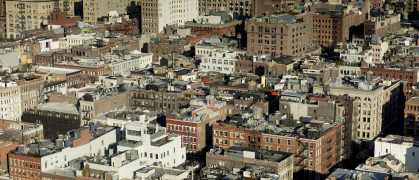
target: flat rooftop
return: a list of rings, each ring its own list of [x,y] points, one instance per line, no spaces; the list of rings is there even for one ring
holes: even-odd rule
[[[71,74],[79,72],[81,72],[81,70],[72,69],[66,68],[50,67],[47,67],[41,66],[35,71],[43,73],[60,74]]]

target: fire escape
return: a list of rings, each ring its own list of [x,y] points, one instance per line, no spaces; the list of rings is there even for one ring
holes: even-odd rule
[[[304,153],[307,149],[306,145],[299,139],[298,138],[296,139],[298,148],[297,151],[298,152],[294,154],[294,158],[296,159],[295,167],[296,165],[298,168],[298,170],[303,170],[306,166],[304,162],[307,158],[307,153]]]
[[[15,29],[19,32],[21,33],[25,31],[26,22],[26,18],[23,14],[25,14],[25,5],[24,3],[20,3],[16,6],[18,6],[19,14],[21,14],[19,17],[19,24],[15,24]]]

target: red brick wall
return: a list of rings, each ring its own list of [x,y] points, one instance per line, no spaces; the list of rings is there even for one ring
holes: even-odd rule
[[[9,170],[10,178],[13,179],[17,178],[24,179],[32,180],[41,179],[40,177],[41,169],[42,171],[41,164],[41,159],[37,157],[28,156],[11,153],[9,153],[8,156],[9,166]],[[32,164],[32,167],[29,165]],[[36,166],[33,165],[35,164]]]

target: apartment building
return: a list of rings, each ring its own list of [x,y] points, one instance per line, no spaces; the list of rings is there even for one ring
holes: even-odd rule
[[[252,18],[245,22],[245,29],[247,33],[247,53],[257,55],[267,55],[273,57],[281,55],[285,55],[299,57],[304,57],[308,47],[312,44],[311,37],[312,30],[311,25],[312,19],[310,13],[304,13],[296,16],[289,14],[274,15]]]
[[[166,25],[184,25],[186,21],[191,21],[196,18],[199,14],[198,5],[198,0],[143,0],[141,8],[141,28],[142,34],[160,33],[165,29]]]
[[[332,167],[340,162],[342,157],[341,151],[342,145],[342,124],[331,124],[313,120],[308,122],[301,122],[301,124],[294,120],[286,119],[281,120],[280,126],[278,127],[269,123],[268,126],[259,123],[254,119],[249,119],[247,122],[241,125],[234,123],[222,123],[213,125],[213,143],[215,147],[219,147],[227,149],[238,143],[242,143],[242,147],[261,149],[268,151],[275,151],[289,153],[293,153],[293,159],[294,169],[293,167],[294,178],[304,178],[308,177],[315,178],[319,178],[323,175],[329,174]],[[288,133],[287,129],[293,130],[298,133]],[[303,129],[307,130],[313,133],[303,133]]]
[[[366,2],[362,1],[356,2],[350,2],[346,8],[341,5],[343,4],[321,4],[315,8],[313,16],[312,26],[313,28],[313,35],[312,39],[314,44],[329,47],[335,46],[339,42],[344,42],[350,40],[351,36],[354,32],[357,27],[359,28],[364,21],[369,19],[369,1],[367,0]]]
[[[27,111],[37,105],[42,98],[44,87],[44,83],[45,83],[43,79],[39,77],[30,77],[28,78],[16,81],[16,82],[20,89],[21,95],[21,111],[22,113]]]
[[[19,144],[20,143],[11,141],[4,140],[0,140],[0,163],[1,161],[0,169],[0,173],[3,174],[7,174],[8,172],[8,167],[7,154],[11,151],[15,151]]]
[[[336,75],[331,76],[324,86],[315,85],[313,88],[313,94],[321,94],[330,95],[355,97],[360,99],[360,115],[358,120],[355,120],[357,126],[351,131],[356,131],[356,136],[354,139],[357,143],[370,141],[374,139],[384,130],[389,127],[395,122],[403,116],[397,112],[402,112],[403,103],[402,98],[403,96],[402,91],[402,87],[399,80],[386,80],[376,76],[370,71],[365,76],[352,79],[349,82],[343,81]]]
[[[10,1],[6,1],[7,10],[6,15],[7,37],[11,39],[20,38],[24,37],[24,32],[26,31],[38,29],[40,28],[40,24],[45,21],[47,22],[51,19],[50,14],[54,9],[55,1],[53,0],[34,1],[18,0],[14,0]]]
[[[406,100],[414,96],[415,96],[414,84],[418,83],[419,77],[418,70],[416,69],[407,69],[400,67],[375,67],[373,68],[361,68],[361,74],[365,76],[369,71],[373,72],[375,76],[377,76],[388,79],[393,80],[399,80],[407,83],[403,83],[403,92],[406,99]]]
[[[226,109],[227,105],[221,101],[216,101],[214,96],[208,95],[205,100],[199,99],[191,100],[190,105],[191,107],[185,110],[183,110],[179,113],[167,115],[166,118],[166,125],[169,134],[176,134],[181,135],[182,139],[182,144],[186,148],[188,155],[194,158],[202,159],[203,153],[209,150],[212,141],[211,136],[212,133],[211,128],[214,123],[218,120],[225,120],[226,116]]]
[[[199,0],[198,4],[199,8],[199,15],[207,15],[211,13],[211,12],[226,11],[229,4],[227,1],[228,0]]]
[[[371,47],[372,53],[372,63],[377,64],[384,64],[384,58],[385,52],[386,54],[389,49],[389,45],[388,42],[384,41],[385,42],[381,41],[381,40],[380,36],[376,35],[372,35],[371,40],[369,46]]]
[[[27,145],[19,145],[16,151],[11,152],[8,157],[9,167],[9,174],[11,179],[41,179],[41,172],[51,170],[57,168],[63,168],[67,166],[69,161],[82,157],[103,154],[113,144],[117,143],[117,129],[100,127],[96,125],[89,126],[85,126],[74,130],[63,136],[62,139],[56,139],[55,141],[47,140],[39,141],[39,142]]]
[[[373,35],[376,34],[381,37],[385,37],[387,34],[392,33],[396,33],[398,29],[399,31],[401,28],[401,23],[400,25],[401,15],[399,14],[393,13],[391,14],[387,12],[378,12],[374,14],[371,14],[370,20],[366,20],[364,23],[364,38],[368,41],[370,41]]]
[[[110,0],[83,0],[83,16],[84,22],[95,25],[98,23],[98,18],[102,18],[104,16],[108,16],[110,11],[115,11],[119,13],[117,14],[127,14],[127,7],[131,5],[131,0],[122,0],[118,1]]]
[[[1,82],[0,85],[0,118],[3,119],[7,120],[20,121],[21,117],[21,96],[22,98],[20,89],[21,90],[19,86],[14,82],[9,81],[7,82]]]
[[[126,139],[118,143],[118,151],[121,152],[132,149],[138,151],[139,157],[141,157],[141,161],[146,161],[147,165],[157,164],[161,163],[162,167],[175,167],[185,162],[186,158],[186,148],[182,146],[181,139],[181,135],[167,134],[166,129],[167,128],[161,127],[157,124],[153,124],[146,120],[136,120],[127,122],[126,123],[125,129]]]

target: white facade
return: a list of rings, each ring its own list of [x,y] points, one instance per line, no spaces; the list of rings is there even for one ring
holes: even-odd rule
[[[167,24],[168,25],[172,25],[176,24],[182,26],[186,23],[185,22],[191,21],[195,19],[195,18],[199,16],[198,5],[198,0],[158,0],[158,32],[159,32],[163,31]]]
[[[403,163],[405,164],[407,173],[408,172],[417,173],[419,172],[419,147],[417,146],[419,142],[417,142],[413,140],[407,140],[403,138],[405,137],[394,137],[390,135],[385,138],[378,138],[374,143],[375,147],[374,152],[374,157],[377,157],[385,155],[389,153],[399,160]]]
[[[94,41],[95,39],[95,33],[82,33],[84,34],[69,35],[63,38],[60,38],[59,41],[59,47],[62,49],[70,48],[74,46],[78,46],[80,45],[87,44]]]
[[[357,46],[353,44],[348,45],[348,47],[349,48],[340,53],[340,59],[341,59],[346,63],[352,64],[356,64],[361,62],[363,61],[370,64],[372,63],[372,50],[362,50],[362,48],[361,46]]]
[[[50,51],[53,50],[58,49],[60,48],[59,44],[60,45],[59,41],[54,41],[51,39],[47,39],[45,40],[39,40],[40,48],[40,52]]]
[[[69,147],[65,148],[60,151],[41,157],[41,161],[42,171],[50,170],[59,167],[64,167],[68,166],[68,162],[75,159],[85,156],[89,156],[89,157],[97,155],[104,155],[106,149],[112,144],[117,142],[117,129],[113,129],[108,132],[94,139],[91,139],[89,143],[76,147]]]
[[[112,75],[114,76],[121,75],[125,77],[129,76],[131,72],[132,71],[137,70],[141,70],[146,68],[150,68],[152,65],[152,54],[148,53],[143,53],[145,54],[133,54],[125,56],[124,59],[118,60],[114,62],[109,65],[112,70]]]
[[[351,78],[360,77],[361,75],[361,69],[360,67],[346,66],[339,66],[339,76],[340,78],[347,77],[353,77]]]
[[[20,89],[15,82],[5,82],[7,83],[2,82],[1,84],[0,82],[0,118],[2,119],[16,121],[20,121],[21,117],[21,94]]]
[[[388,43],[384,41],[384,42],[379,41],[377,44],[370,44],[370,45],[372,52],[372,61],[373,63],[384,64],[384,54],[388,51],[389,47],[389,45]]]
[[[177,135],[167,135],[166,128],[162,127],[158,127],[158,125],[150,124],[144,121],[131,121],[126,123],[126,142],[130,142],[128,143],[120,142],[118,145],[118,151],[124,151],[132,149],[138,150],[139,156],[142,161],[146,161],[148,165],[154,164],[155,163],[160,164],[165,167],[174,167],[179,165],[186,161],[186,148],[182,146],[181,140],[181,136]]]
[[[235,66],[236,52],[232,51],[227,52],[225,51],[216,51],[211,54],[211,55],[203,57],[200,66],[200,70],[206,72],[214,71],[226,74],[233,74],[235,70]]]

